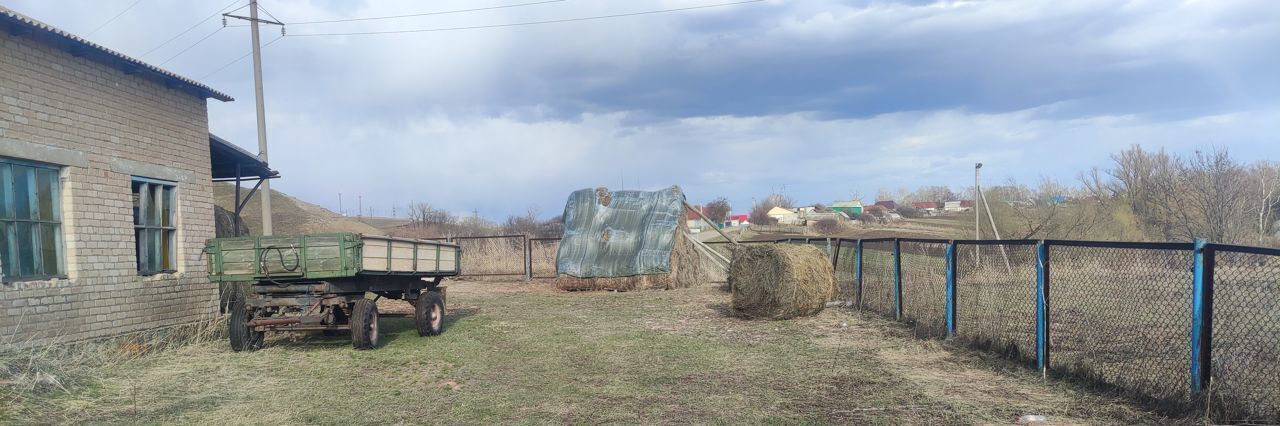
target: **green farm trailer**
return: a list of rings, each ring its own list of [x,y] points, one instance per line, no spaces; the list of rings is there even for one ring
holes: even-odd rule
[[[443,242],[346,233],[217,238],[207,241],[205,252],[210,280],[219,283],[250,283],[246,285],[233,285],[228,306],[230,343],[234,351],[256,350],[262,346],[265,332],[294,332],[320,331],[330,335],[350,331],[353,348],[372,349],[378,345],[378,298],[405,299],[415,307],[415,324],[420,336],[433,336],[442,332],[445,309],[446,288],[440,285],[443,278],[459,275],[461,255],[458,245]]]

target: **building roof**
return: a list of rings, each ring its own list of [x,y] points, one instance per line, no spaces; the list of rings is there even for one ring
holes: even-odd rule
[[[243,178],[271,178],[279,176],[278,172],[270,169],[267,163],[259,160],[257,156],[238,146],[210,133],[209,138],[212,179],[233,179],[237,177],[237,164],[239,168],[239,175]]]
[[[782,216],[795,215],[797,212],[780,207],[774,207],[768,211],[767,215],[772,216]]]
[[[171,88],[187,90],[198,96],[205,98],[212,98],[222,101],[234,101],[232,97],[200,83],[130,57],[4,7],[0,5],[0,24],[9,35],[27,35],[34,39],[67,51],[73,56],[82,57],[118,68],[127,74],[137,74],[158,80]]]
[[[937,202],[912,202],[911,204],[913,207],[925,209],[935,209],[939,207]]]
[[[832,203],[831,208],[847,208],[862,207],[862,204],[860,200],[853,200],[851,201],[837,201]]]
[[[749,215],[745,214],[735,214],[737,215],[732,215],[728,218],[731,220],[736,220],[741,222],[744,221],[748,221],[749,219]]]
[[[891,200],[886,200],[882,201],[876,201],[875,205],[885,207],[889,209],[894,209],[897,207],[897,203],[895,201]]]

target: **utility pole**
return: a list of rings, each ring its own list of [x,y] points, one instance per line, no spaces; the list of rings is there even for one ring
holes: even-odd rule
[[[259,23],[263,22],[283,26],[281,22],[258,19],[258,0],[249,0],[250,17],[246,17],[227,14],[223,14],[224,17],[230,17],[249,21],[251,30],[252,53],[255,89],[256,114],[259,151],[258,158],[264,163],[268,163],[268,156],[262,74],[261,51],[259,32]],[[262,182],[261,204],[262,214],[262,234],[266,236],[273,235],[270,180],[265,178]]]
[[[338,193],[339,209],[339,213],[340,215],[346,217],[345,213],[343,209],[342,197],[342,193],[340,192]]]
[[[980,163],[975,163],[975,182],[973,198],[973,209],[975,213],[975,239],[979,240],[981,239],[980,228],[980,219],[981,211],[976,204],[979,202],[980,186],[980,170],[983,164],[979,162]],[[974,245],[975,261],[979,267],[980,265],[980,245]]]

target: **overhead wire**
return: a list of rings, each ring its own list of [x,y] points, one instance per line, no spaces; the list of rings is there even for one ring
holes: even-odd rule
[[[239,62],[252,55],[252,51],[249,52],[221,66],[209,73],[199,78],[201,81],[219,73],[232,65]],[[282,35],[262,45],[261,49],[265,50],[268,47],[286,37]]]
[[[574,22],[657,14],[737,5],[762,2],[767,0],[745,0],[740,1],[697,6],[615,14],[525,22],[500,24],[452,27],[429,28],[406,30],[373,31],[334,33],[317,33],[289,34],[288,37],[348,36],[435,32],[484,29],[538,25],[543,24]]]
[[[199,21],[160,44],[154,47],[141,55],[144,57],[167,45],[193,30],[202,24],[215,17],[223,13],[227,9],[241,1],[242,0],[234,0],[230,3],[229,3],[207,17]],[[228,13],[233,13],[234,11]]]
[[[159,63],[158,65],[163,65],[182,55],[224,29],[226,28],[221,26],[215,30],[172,56],[165,60]]]
[[[545,0],[541,1],[475,8],[409,14],[385,16],[353,18],[328,20],[296,22],[290,23],[290,25],[303,25],[337,23],[364,21],[392,19],[461,13],[512,8],[562,2],[566,0]]]
[[[99,26],[85,35],[85,37],[91,36],[97,32],[101,30],[113,22],[141,2],[141,0],[136,0],[123,10],[115,15]]]

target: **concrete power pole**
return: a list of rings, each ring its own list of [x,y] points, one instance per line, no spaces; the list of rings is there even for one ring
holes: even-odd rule
[[[263,163],[268,163],[268,153],[264,104],[262,73],[261,50],[259,32],[258,9],[257,0],[250,0],[250,17],[254,79],[255,89],[259,158]],[[270,179],[262,181],[261,205],[262,213],[262,234],[268,236],[273,234]]]
[[[982,163],[975,163],[975,184],[973,198],[973,209],[975,213],[975,239],[979,240],[981,239],[980,228],[980,221],[981,211],[978,204],[981,191],[980,188],[980,170],[982,166]],[[974,246],[975,262],[980,265],[980,246]]]

